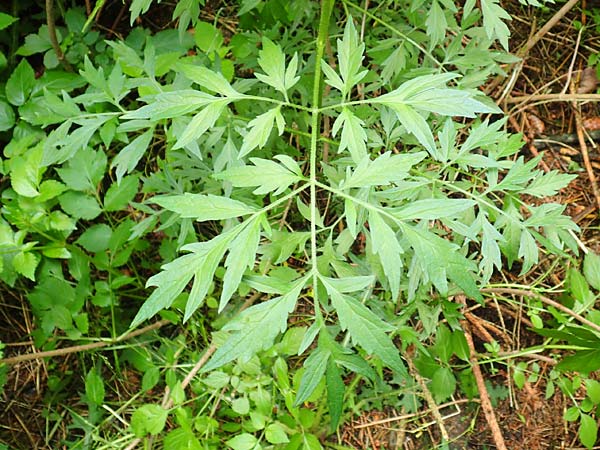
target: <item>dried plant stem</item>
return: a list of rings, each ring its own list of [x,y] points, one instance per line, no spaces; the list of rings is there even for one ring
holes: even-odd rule
[[[425,381],[421,376],[415,367],[410,357],[404,355],[409,367],[410,374],[415,378],[422,389],[422,392],[429,407],[431,413],[440,431],[441,436],[444,443],[449,443],[449,434],[444,424],[444,420],[440,412],[440,408],[435,401]]]
[[[471,366],[476,382],[480,396],[480,401],[495,444],[498,450],[507,450],[505,442],[496,417],[493,408],[477,358],[469,322],[466,320],[462,320],[461,323],[470,352],[470,360]],[[466,300],[464,296],[460,296],[459,300],[466,308]]]
[[[510,294],[531,297],[539,300],[546,304],[555,308],[565,313],[598,332],[600,332],[600,325],[596,324],[585,318],[571,309],[543,295],[526,289],[496,287],[494,288],[487,288],[481,289],[481,293],[495,293]]]
[[[523,103],[535,101],[555,102],[572,101],[600,101],[600,94],[572,94],[554,93],[552,94],[536,94],[512,97],[509,97],[504,100],[507,103]]]
[[[553,17],[545,23],[543,27],[530,38],[528,40],[522,48],[518,51],[517,56],[521,57],[525,57],[534,46],[564,17],[580,0],[569,0],[560,10],[555,13]]]
[[[157,329],[170,322],[167,320],[161,320],[145,327],[124,335],[120,336],[115,339],[74,346],[48,351],[20,355],[13,357],[0,359],[0,364],[14,364],[20,362],[44,358],[48,357],[61,356],[73,353],[77,353],[89,350],[102,348],[111,345],[130,339],[150,331]]]
[[[56,55],[58,60],[67,72],[71,72],[73,71],[71,66],[65,58],[64,54],[61,49],[57,39],[56,30],[54,19],[53,0],[45,0],[46,13],[46,17],[49,37],[51,42],[52,47]]]

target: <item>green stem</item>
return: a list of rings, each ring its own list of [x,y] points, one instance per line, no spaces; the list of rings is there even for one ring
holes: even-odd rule
[[[321,78],[321,68],[320,63],[323,58],[325,49],[328,39],[328,31],[330,19],[333,8],[334,0],[322,0],[316,48],[313,88],[311,128],[310,165],[310,198],[311,220],[310,228],[311,232],[311,253],[313,284],[313,290],[315,315],[320,318],[320,309],[317,291],[317,233],[316,229],[317,215],[316,186],[317,184],[317,163],[318,141],[320,133],[320,107],[322,99]]]

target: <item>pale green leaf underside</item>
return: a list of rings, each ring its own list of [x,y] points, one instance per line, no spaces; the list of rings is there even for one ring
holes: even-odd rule
[[[219,220],[232,218],[254,213],[256,209],[239,201],[210,194],[200,194],[184,193],[186,194],[161,197],[154,197],[153,202],[168,210],[172,211],[178,214],[183,218],[192,218],[198,221]]]

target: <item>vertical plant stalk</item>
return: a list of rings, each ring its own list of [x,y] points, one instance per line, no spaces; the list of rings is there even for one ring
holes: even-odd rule
[[[313,291],[315,315],[320,318],[320,309],[317,291],[317,235],[316,231],[317,213],[316,188],[317,180],[317,165],[318,137],[320,133],[320,108],[322,99],[321,72],[321,64],[328,39],[328,29],[333,6],[335,0],[322,0],[316,48],[315,67],[313,86],[311,129],[310,162],[310,199],[311,221],[310,227],[311,239],[311,255],[313,282]]]
[[[56,30],[54,19],[53,0],[45,0],[46,13],[46,17],[49,36],[51,43],[53,49],[56,55],[58,60],[66,71],[73,72],[72,68],[68,61],[65,58],[64,54],[61,49],[57,39]]]

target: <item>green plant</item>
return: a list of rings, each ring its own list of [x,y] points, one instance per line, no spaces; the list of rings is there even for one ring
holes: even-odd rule
[[[245,360],[272,345],[277,335],[287,328],[288,318],[300,299],[311,302],[310,326],[299,351],[303,352],[320,336],[307,361],[296,401],[298,405],[310,396],[324,375],[327,381],[330,415],[339,418],[344,388],[340,375],[341,356],[350,351],[349,343],[407,379],[408,375],[391,337],[401,338],[407,320],[393,313],[406,305],[421,304],[434,290],[443,297],[462,291],[480,301],[478,286],[488,281],[494,269],[502,267],[501,254],[510,264],[522,257],[522,274],[538,261],[538,243],[550,251],[561,252],[565,245],[577,251],[569,232],[577,228],[562,212],[565,207],[549,203],[529,207],[518,198],[522,193],[543,198],[567,184],[573,177],[552,172],[545,174],[535,169],[538,160],[507,159],[520,149],[520,141],[501,131],[503,120],[475,122],[463,142],[458,142],[458,124],[446,116],[474,117],[476,113],[500,112],[473,91],[461,87],[461,79],[430,61],[414,75],[408,70],[399,73],[389,88],[383,86],[376,71],[363,68],[364,47],[350,17],[346,18],[343,37],[337,40],[337,71],[323,60],[332,3],[323,1],[316,51],[316,67],[306,67],[298,54],[287,57],[278,45],[265,38],[259,56],[258,82],[230,83],[219,73],[196,64],[180,63],[176,70],[197,86],[193,89],[168,85],[141,100],[147,104],[120,117],[139,124],[147,129],[169,119],[172,149],[194,153],[218,141],[220,165],[212,170],[214,182],[198,183],[195,192],[153,197],[150,201],[184,220],[223,221],[223,230],[211,239],[185,245],[181,249],[189,252],[166,265],[147,284],[156,288],[133,321],[133,327],[170,305],[192,281],[183,317],[186,322],[203,303],[221,260],[225,258],[219,309],[224,311],[238,288],[246,286],[279,296],[250,307],[221,328],[226,337],[203,371],[211,371],[237,359]],[[307,263],[283,284],[269,273],[296,252],[305,253]],[[273,134],[294,133],[292,123],[308,125],[299,135],[302,152],[295,157]],[[291,232],[275,232],[271,226],[287,207],[295,205],[304,220],[290,223]],[[386,291],[387,310],[376,308],[371,292],[377,284]],[[333,119],[332,132],[339,142],[320,137],[322,116]],[[295,89],[305,73],[313,79],[308,99]],[[365,81],[364,91],[379,94],[356,99],[356,86]],[[439,400],[453,394],[448,382],[440,383]],[[322,96],[321,71],[332,90],[327,97]],[[324,155],[321,145],[337,146],[337,155]],[[360,235],[365,241],[364,251],[357,251],[354,242]],[[116,157],[117,172],[121,169],[122,153]],[[220,140],[214,141],[214,130],[219,130]],[[403,347],[412,342],[408,332]],[[245,125],[238,128],[241,113]],[[442,367],[446,378],[452,374]],[[500,169],[508,170],[501,179]]]

